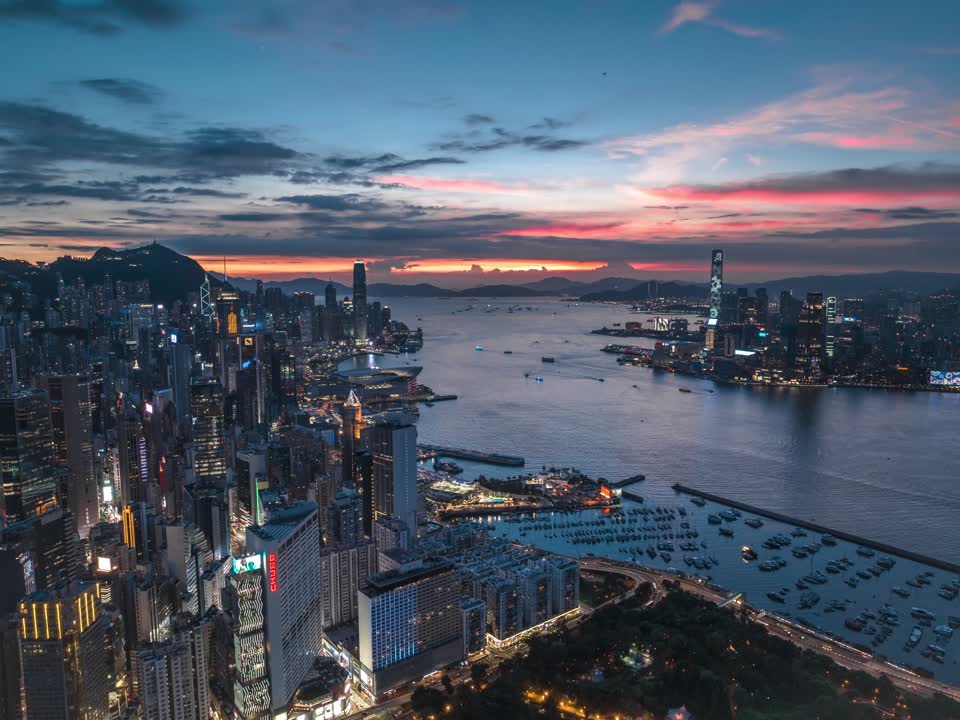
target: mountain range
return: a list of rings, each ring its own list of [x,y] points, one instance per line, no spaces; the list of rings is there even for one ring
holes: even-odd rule
[[[88,259],[64,256],[48,264],[37,264],[0,258],[0,289],[14,287],[11,283],[27,282],[33,292],[43,297],[55,297],[57,273],[69,284],[81,276],[87,284],[100,284],[107,273],[115,280],[131,281],[150,280],[154,302],[169,303],[199,289],[205,277],[209,277],[212,288],[221,287],[222,279],[217,275],[207,273],[194,259],[155,243],[132,249],[100,248]],[[550,276],[532,283],[481,285],[463,290],[454,290],[425,283],[414,284],[372,283],[368,284],[368,297],[375,298],[415,297],[523,297],[556,296],[576,297],[584,301],[603,301],[626,302],[647,300],[652,292],[661,297],[705,297],[707,290],[706,283],[646,280],[621,277],[611,277],[589,282],[576,281],[562,276]],[[960,273],[890,271],[882,273],[802,276],[744,284],[727,283],[726,288],[744,287],[751,291],[763,286],[773,299],[783,290],[791,290],[796,296],[815,291],[843,297],[875,295],[882,290],[898,290],[927,294],[946,289],[960,290]],[[316,277],[282,281],[266,281],[265,287],[279,287],[287,294],[305,290],[321,298],[329,281]],[[255,291],[257,280],[249,278],[230,278],[228,284],[241,290]],[[352,288],[339,283],[333,283],[339,297],[352,295]]]

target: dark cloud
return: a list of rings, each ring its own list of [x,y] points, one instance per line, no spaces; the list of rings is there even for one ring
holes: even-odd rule
[[[355,194],[335,195],[305,195],[285,196],[276,198],[276,202],[281,202],[304,206],[315,210],[340,211],[373,210],[383,208],[384,204],[378,200]]]
[[[237,199],[246,197],[246,193],[222,191],[210,188],[201,188],[181,186],[170,189],[151,188],[144,191],[147,194],[158,194],[169,193],[182,196],[203,197],[232,198]]]
[[[122,31],[124,24],[129,23],[158,28],[171,27],[181,24],[188,16],[185,6],[174,0],[94,0],[80,4],[69,0],[0,0],[0,18],[41,22],[60,25],[102,36],[114,35]]]
[[[860,208],[855,211],[866,214],[881,215],[891,220],[928,221],[960,218],[960,212],[953,210],[932,209],[923,207],[916,206],[888,209],[882,209]]]
[[[465,164],[465,161],[454,157],[430,157],[410,160],[401,160],[394,162],[381,165],[372,169],[376,172],[394,172],[402,170],[407,170],[416,169],[432,165]]]
[[[572,123],[554,118],[548,117],[544,117],[541,121],[530,126],[531,129],[552,130],[560,129],[570,127]]]
[[[464,117],[464,123],[468,125],[477,125],[492,124],[496,121],[492,116],[484,114],[469,114]]]
[[[112,78],[100,78],[81,81],[80,85],[86,88],[131,104],[149,104],[155,102],[161,94],[159,90],[153,86],[136,80]]]
[[[551,152],[581,148],[590,144],[588,141],[555,137],[550,135],[516,133],[501,127],[492,127],[487,134],[478,136],[478,132],[474,131],[465,135],[454,136],[452,139],[433,144],[432,148],[439,151],[478,153],[494,151],[509,147],[523,147],[544,152]]]
[[[447,164],[461,164],[465,162],[457,158],[444,156],[412,159],[405,159],[393,153],[384,153],[379,155],[357,156],[351,156],[335,155],[324,158],[324,163],[329,169],[324,173],[328,175],[337,172],[365,171],[372,172],[394,172],[400,170],[407,170],[425,167],[430,165]],[[325,179],[322,172],[317,179]]]

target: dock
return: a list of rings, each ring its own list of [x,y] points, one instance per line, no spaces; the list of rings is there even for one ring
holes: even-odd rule
[[[781,513],[760,508],[682,485],[678,483],[671,486],[677,492],[701,497],[704,499],[781,522],[823,534],[831,535],[839,539],[903,558],[953,573],[960,573],[960,564],[926,556],[918,553],[861,537],[851,533],[826,527],[813,522],[791,517]]]
[[[461,448],[421,444],[418,449],[426,452],[428,457],[435,457],[440,456],[471,461],[486,464],[511,467],[521,467],[525,465],[525,458],[503,454],[486,452]]]
[[[622,490],[621,497],[635,502],[641,503],[645,502],[643,496],[638,493],[636,493],[629,489]]]
[[[607,485],[612,488],[620,488],[643,481],[646,479],[644,474],[638,474],[633,476],[615,481],[607,481]]]

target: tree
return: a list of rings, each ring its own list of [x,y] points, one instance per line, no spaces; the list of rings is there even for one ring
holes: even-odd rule
[[[411,695],[411,703],[413,711],[421,718],[428,718],[431,716],[439,717],[443,710],[447,700],[441,692],[433,688],[425,686],[418,686]]]

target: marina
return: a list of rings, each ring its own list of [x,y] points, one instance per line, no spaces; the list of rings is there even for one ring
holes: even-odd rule
[[[574,557],[598,556],[681,573],[742,594],[749,604],[821,631],[837,639],[948,683],[960,683],[960,649],[950,643],[960,623],[960,608],[955,600],[960,590],[960,576],[945,563],[804,522],[794,522],[736,503],[728,504],[685,488],[677,492],[673,503],[638,502],[636,491],[624,490],[620,509],[573,512],[531,512],[486,518],[496,535]],[[927,643],[916,640],[914,631],[919,628]]]

